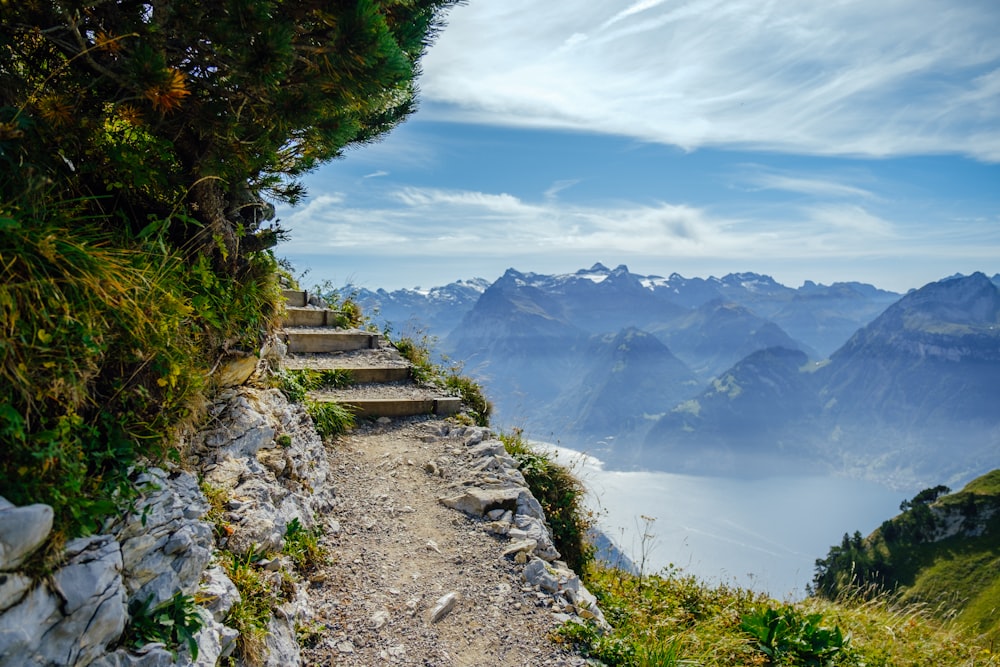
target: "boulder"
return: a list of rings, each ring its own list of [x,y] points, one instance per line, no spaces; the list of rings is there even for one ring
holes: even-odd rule
[[[53,521],[53,510],[49,505],[37,504],[17,507],[0,496],[0,571],[12,571],[18,569],[35,550],[43,544],[51,532]]]

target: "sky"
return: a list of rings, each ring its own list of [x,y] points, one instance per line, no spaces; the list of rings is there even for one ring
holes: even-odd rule
[[[857,280],[901,292],[956,273],[1000,273],[1000,3],[995,0],[602,0],[472,0],[449,11],[446,25],[423,59],[418,111],[379,143],[350,150],[304,179],[311,196],[296,208],[279,207],[278,215],[292,239],[278,248],[310,285],[326,282],[389,289],[435,286],[474,276],[494,280],[509,267],[540,273],[566,273],[601,262],[610,267],[625,263],[634,273],[707,277],[746,270],[766,274],[787,285]]]

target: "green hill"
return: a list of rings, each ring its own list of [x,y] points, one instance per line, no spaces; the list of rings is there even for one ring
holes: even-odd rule
[[[952,619],[978,633],[1000,638],[1000,476],[1000,470],[995,470],[970,482],[956,494],[941,486],[923,491],[901,505],[902,513],[884,523],[866,538],[845,535],[841,544],[831,548],[826,558],[818,560],[814,586],[817,593],[829,597],[836,597],[857,589],[879,592],[889,591],[898,596],[900,602],[923,604],[931,615],[944,619]]]

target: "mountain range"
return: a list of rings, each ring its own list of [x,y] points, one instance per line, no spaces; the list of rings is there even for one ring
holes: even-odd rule
[[[492,284],[477,278],[426,291],[347,290],[368,310],[397,328],[418,327],[442,340],[441,348],[484,384],[496,407],[496,424],[520,427],[538,439],[562,441],[622,467],[645,467],[693,473],[747,475],[822,468],[908,485],[945,478],[949,484],[1000,464],[1000,289],[1000,275],[954,276],[902,295],[854,282],[823,285],[808,281],[798,288],[787,287],[762,274],[742,273],[706,278],[645,276],[595,263],[591,268],[555,276],[509,270]]]

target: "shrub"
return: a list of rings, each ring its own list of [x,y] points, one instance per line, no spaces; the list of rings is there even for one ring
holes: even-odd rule
[[[790,606],[786,605],[777,608],[768,606],[755,609],[741,616],[740,628],[754,638],[757,648],[776,664],[792,663],[820,667],[836,664],[850,657],[848,649],[849,637],[845,637],[838,626],[831,628],[823,624],[823,617],[821,613],[804,614]]]

